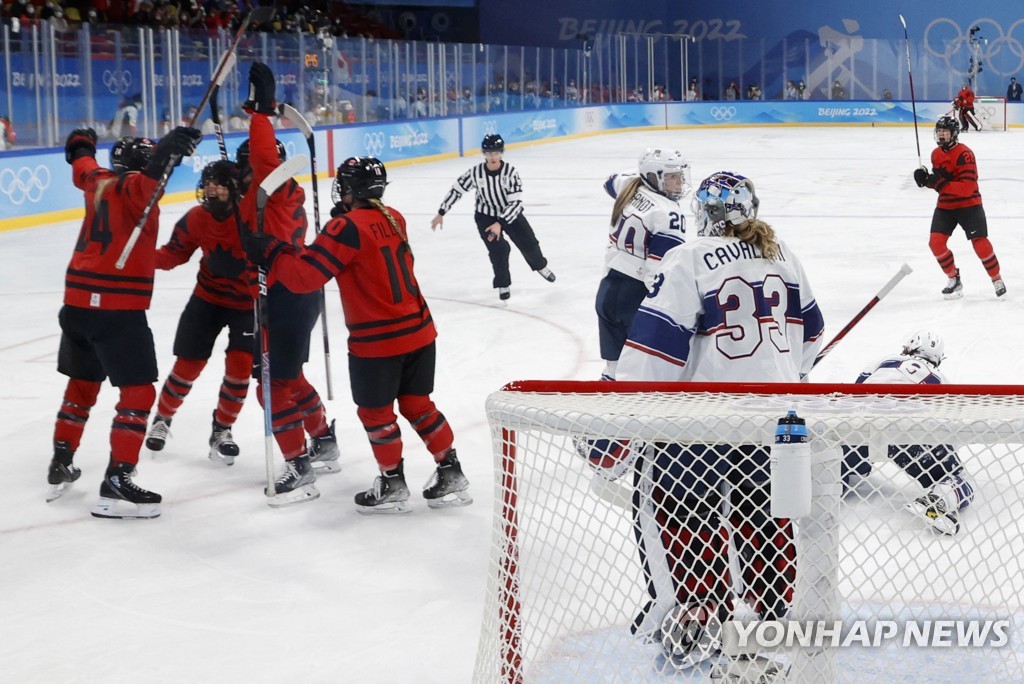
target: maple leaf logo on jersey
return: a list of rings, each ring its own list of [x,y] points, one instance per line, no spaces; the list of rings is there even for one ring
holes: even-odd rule
[[[224,249],[221,245],[217,245],[211,250],[206,258],[206,264],[211,274],[215,277],[229,279],[237,279],[242,275],[245,269],[245,260],[234,256],[229,249]]]

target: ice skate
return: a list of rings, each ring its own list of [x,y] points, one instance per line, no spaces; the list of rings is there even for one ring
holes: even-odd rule
[[[709,614],[708,608],[694,604],[678,605],[669,612],[661,623],[660,640],[665,652],[666,657],[676,669],[688,669],[720,653],[722,644],[721,637],[722,624],[717,616]]]
[[[905,508],[940,533],[948,535],[955,535],[959,530],[959,524],[956,512],[948,510],[947,504],[943,498],[933,493],[928,493],[906,505]]]
[[[327,433],[319,437],[311,438],[308,454],[313,467],[316,472],[322,474],[339,472],[342,468],[338,462],[340,454],[335,433],[335,421],[331,420]]]
[[[995,291],[996,297],[1002,297],[1006,292],[1006,287],[1002,279],[997,279],[993,281],[992,280]]]
[[[943,288],[942,293],[945,299],[948,300],[958,299],[963,296],[961,280],[959,270],[957,270],[956,274],[948,280],[947,285]]]
[[[510,297],[510,287],[498,287],[499,293],[499,299],[502,301],[507,301]]]
[[[212,431],[209,440],[210,449],[208,455],[210,460],[228,466],[233,465],[235,457],[239,455],[239,448],[233,437],[230,426],[226,426],[221,424],[214,419],[212,425]]]
[[[72,461],[73,455],[66,442],[56,442],[54,455],[50,463],[47,479],[50,489],[45,500],[50,502],[62,496],[71,488],[73,483],[78,480],[81,475],[81,470],[73,465]]]
[[[438,463],[435,471],[427,482],[423,489],[423,495],[429,507],[439,509],[465,506],[470,504],[474,501],[468,492],[469,482],[463,473],[454,448],[450,448],[442,461]]]
[[[308,456],[303,455],[285,461],[285,467],[274,484],[274,492],[264,491],[269,496],[267,503],[269,507],[278,508],[309,501],[319,498],[320,494],[315,484],[316,476]]]
[[[170,434],[170,429],[171,419],[166,419],[158,414],[154,416],[152,425],[146,438],[145,445],[150,451],[162,451]]]
[[[100,497],[90,513],[95,517],[119,519],[154,518],[160,516],[161,495],[141,488],[132,481],[135,471],[135,466],[124,462],[112,462],[108,468],[100,487]]]
[[[769,684],[777,682],[784,682],[788,669],[782,662],[758,655],[741,655],[735,658],[730,658],[727,662],[714,665],[709,673],[709,681],[713,684],[744,684],[748,683]]]
[[[404,477],[403,462],[401,461],[394,469],[382,472],[376,477],[372,486],[367,491],[356,494],[354,498],[357,512],[368,515],[373,514],[405,514],[411,511],[408,501],[410,494]]]
[[[548,268],[546,267],[544,268],[538,269],[537,273],[545,279],[550,282],[555,282],[556,278],[555,274]]]

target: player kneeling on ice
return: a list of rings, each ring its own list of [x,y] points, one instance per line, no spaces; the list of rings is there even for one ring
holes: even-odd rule
[[[928,187],[939,193],[931,224],[929,246],[939,265],[949,279],[942,293],[947,300],[963,297],[962,281],[952,252],[948,247],[948,241],[957,225],[962,227],[992,281],[996,296],[1001,298],[1007,291],[1000,274],[1000,265],[988,236],[987,221],[978,184],[978,169],[973,151],[957,139],[960,127],[955,119],[946,116],[938,118],[934,133],[937,148],[931,153],[932,173],[922,166],[914,171],[914,180],[919,187]]]
[[[432,509],[472,504],[465,477],[453,446],[454,435],[447,421],[431,400],[435,376],[436,332],[429,309],[414,274],[413,259],[404,216],[381,201],[388,180],[384,164],[373,157],[351,157],[339,166],[334,183],[332,217],[314,243],[301,252],[273,236],[251,237],[247,249],[251,261],[266,264],[272,275],[293,292],[314,292],[336,277],[349,336],[349,373],[353,398],[380,471],[370,489],[355,496],[356,509],[362,513],[408,513],[409,490],[404,477],[403,445],[394,407],[411,423],[434,458],[437,468],[422,491]]]
[[[949,535],[957,534],[959,527],[957,512],[969,506],[974,498],[974,489],[954,448],[949,445],[913,445],[888,445],[887,456],[926,490],[925,494],[906,505],[907,509],[937,531]],[[940,335],[922,330],[910,336],[904,344],[900,355],[887,357],[868,366],[857,379],[856,383],[875,384],[943,384],[945,380],[938,367],[944,358],[944,344]],[[868,446],[844,447],[843,478],[845,488],[854,485],[858,477],[865,478],[871,473]]]
[[[703,180],[692,203],[699,237],[666,253],[650,292],[638,310],[617,367],[618,381],[797,382],[810,370],[822,342],[823,319],[799,258],[758,215],[760,203],[751,180],[730,172],[718,172]],[[768,446],[759,443],[691,444],[651,443],[636,459],[634,468],[637,491],[633,498],[634,525],[649,598],[633,622],[634,634],[662,644],[671,663],[686,668],[714,655],[719,645],[720,622],[731,617],[736,606],[730,576],[729,548],[737,549],[743,597],[762,619],[779,619],[788,612],[796,573],[793,525],[789,519],[772,517]]]

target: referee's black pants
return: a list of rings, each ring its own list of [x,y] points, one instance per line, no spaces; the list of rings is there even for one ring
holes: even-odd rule
[[[486,215],[478,212],[474,215],[479,234],[487,248],[490,261],[494,272],[493,288],[510,287],[509,257],[511,249],[508,240],[515,244],[532,270],[536,271],[547,267],[547,261],[542,252],[538,241],[530,224],[522,214],[511,223],[504,227],[501,238],[488,241],[489,233],[485,232],[486,228],[498,220],[496,217]]]

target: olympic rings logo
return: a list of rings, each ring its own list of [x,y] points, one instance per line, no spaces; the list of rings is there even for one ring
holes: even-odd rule
[[[980,119],[985,120],[989,120],[994,118],[996,114],[996,109],[992,106],[975,106],[975,113]]]
[[[33,169],[29,167],[20,167],[17,171],[7,168],[0,171],[0,194],[6,195],[14,205],[20,205],[26,201],[37,203],[41,201],[44,191],[49,187],[51,179],[49,168],[40,164]]]
[[[377,157],[383,152],[385,140],[384,132],[379,131],[374,132],[369,132],[364,135],[364,147],[369,156]]]
[[[286,158],[290,159],[296,156],[297,150],[294,142],[289,141],[284,144],[286,154]]]
[[[729,106],[712,106],[710,109],[710,114],[716,121],[727,121],[733,119],[736,115],[737,111],[735,107]]]
[[[978,54],[986,69],[1003,76],[1013,75],[1024,69],[1024,43],[1014,35],[1019,31],[1024,34],[1024,19],[1016,20],[1006,32],[999,23],[991,19],[984,18],[968,23],[965,31],[954,20],[947,18],[934,19],[926,28],[924,35],[924,47],[927,53],[944,60],[948,68],[957,73],[967,74],[966,68],[972,55],[970,28],[977,27],[981,28],[980,35],[986,38],[977,42]],[[1016,64],[1011,63],[1015,58]]]
[[[131,74],[128,70],[114,71],[104,69],[102,77],[103,83],[112,94],[126,93],[131,86],[132,80]]]

